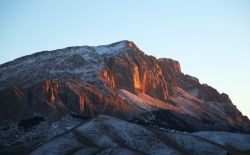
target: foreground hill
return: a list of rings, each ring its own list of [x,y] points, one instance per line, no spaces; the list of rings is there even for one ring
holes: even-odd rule
[[[98,117],[81,123],[67,131],[42,141],[36,144],[35,141],[29,141],[29,146],[27,150],[23,150],[24,146],[13,149],[2,153],[12,153],[27,154],[28,152],[32,155],[37,155],[52,154],[56,155],[71,154],[78,155],[82,154],[86,155],[95,154],[109,154],[113,155],[122,154],[148,154],[167,155],[171,154],[178,155],[178,154],[193,155],[197,154],[218,155],[236,154],[247,155],[250,150],[250,135],[225,132],[196,132],[192,133],[182,132],[178,132],[173,130],[159,129],[142,126],[125,121],[112,117],[103,115],[99,115]]]

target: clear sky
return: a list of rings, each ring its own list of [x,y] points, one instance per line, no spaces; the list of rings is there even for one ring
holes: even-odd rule
[[[84,45],[97,45],[106,44],[122,40],[129,40],[134,41],[145,53],[159,57],[166,57],[178,60],[181,64],[183,72],[198,77],[202,83],[206,83],[214,87],[220,92],[224,92],[229,94],[234,103],[244,114],[250,116],[250,4],[250,0],[187,0],[127,0],[125,1],[115,0],[28,0],[0,0],[0,64],[14,59],[21,56],[44,50],[52,50],[69,46]]]

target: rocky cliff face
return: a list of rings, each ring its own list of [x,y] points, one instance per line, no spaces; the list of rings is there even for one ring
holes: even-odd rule
[[[123,118],[137,120],[143,123],[191,131],[198,130],[221,130],[250,132],[249,120],[241,114],[233,104],[227,95],[218,93],[214,88],[204,84],[200,84],[198,79],[182,73],[178,62],[174,60],[165,58],[157,59],[155,57],[144,54],[133,42],[127,41],[122,41],[113,44],[93,47],[89,46],[73,47],[51,51],[45,51],[26,56],[4,64],[0,65],[0,117],[2,125],[29,119],[38,116],[51,121],[57,119],[66,114],[91,117],[103,113]]]

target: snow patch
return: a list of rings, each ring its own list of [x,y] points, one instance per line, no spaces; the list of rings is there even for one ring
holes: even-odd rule
[[[124,48],[128,47],[127,46],[125,41],[123,41],[109,45],[107,45],[99,46],[95,47],[95,51],[99,54],[108,54],[118,52],[124,51]]]
[[[202,131],[200,132],[196,132],[192,134],[206,139],[222,145],[229,146],[230,146],[236,149],[241,151],[250,150],[250,135],[248,134],[231,133],[227,132],[215,132],[211,131],[211,132],[206,131]]]

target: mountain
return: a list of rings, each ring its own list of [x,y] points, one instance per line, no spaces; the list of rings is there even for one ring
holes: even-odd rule
[[[34,127],[38,124],[44,122],[51,124],[64,118],[72,117],[84,120],[95,117],[100,114],[104,114],[123,119],[129,122],[151,127],[172,129],[191,132],[198,131],[215,131],[250,132],[250,122],[248,118],[241,113],[231,101],[229,97],[225,93],[220,94],[217,90],[205,84],[201,84],[197,78],[182,73],[179,62],[171,59],[163,58],[157,59],[144,53],[132,41],[121,41],[109,45],[95,46],[79,46],[60,49],[52,51],[45,51],[22,57],[7,63],[0,65],[0,123],[1,143],[3,138],[7,139],[9,145],[16,144],[18,138],[9,138],[20,128],[29,129]],[[67,130],[56,131],[55,135]],[[2,142],[0,146],[5,146]]]

